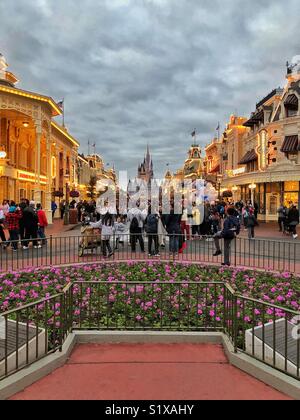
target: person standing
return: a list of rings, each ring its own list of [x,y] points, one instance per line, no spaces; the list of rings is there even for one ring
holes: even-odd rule
[[[299,225],[299,211],[295,205],[293,205],[289,211],[288,214],[288,224],[292,232],[294,240],[298,238],[297,230],[297,226]]]
[[[169,249],[171,254],[178,254],[179,250],[179,246],[180,242],[179,238],[181,234],[181,215],[175,213],[174,207],[172,204],[170,213],[166,218],[166,229],[170,239],[170,247]]]
[[[188,214],[188,208],[184,208],[182,217],[181,222],[181,232],[188,241],[190,240],[190,228]]]
[[[22,217],[22,213],[20,209],[15,206],[17,205],[13,202],[11,202],[11,207],[10,205],[9,211],[6,216],[6,219],[7,227],[9,231],[10,239],[13,251],[16,252],[18,248],[19,232],[19,222]]]
[[[287,215],[287,208],[282,202],[281,204],[277,211],[278,215],[278,218],[279,232],[284,232],[285,227],[285,223]]]
[[[248,204],[243,208],[242,213],[243,222],[245,230],[248,230],[248,221],[250,209],[249,205]]]
[[[25,231],[24,216],[24,212],[25,208],[29,206],[29,200],[22,198],[19,206],[22,213],[22,216],[20,220],[19,221],[19,234],[21,242],[21,245],[25,238]]]
[[[149,257],[159,257],[159,247],[158,228],[159,218],[158,214],[156,214],[152,213],[151,208],[150,206],[146,222],[145,228],[148,238],[148,249]],[[152,244],[154,244],[154,253],[152,250]]]
[[[165,248],[166,246],[166,239],[167,233],[165,229],[164,216],[162,213],[162,207],[160,207],[159,212],[158,232],[159,244],[159,245],[161,248]]]
[[[51,203],[52,218],[54,221],[56,211],[57,209],[57,205],[55,201],[53,199]]]
[[[0,205],[0,238],[2,242],[2,245],[4,249],[7,247],[6,238],[4,231],[5,216],[4,213],[3,205]]]
[[[37,204],[37,208],[38,224],[38,237],[42,239],[42,245],[46,245],[47,243],[46,237],[45,230],[48,225],[48,222],[47,217],[45,212],[42,208],[42,206],[41,204]]]
[[[23,249],[27,250],[29,246],[29,241],[32,240],[33,245],[36,249],[41,247],[38,242],[38,216],[35,209],[35,203],[36,202],[32,201],[28,204],[30,205],[24,209],[23,218],[25,230],[25,239]]]
[[[98,220],[100,221],[94,223],[90,223],[90,226],[94,229],[101,229],[101,240],[103,257],[107,259],[107,250],[108,252],[108,257],[109,257],[113,256],[113,252],[110,244],[110,240],[113,235],[114,231],[114,223],[113,216],[108,213],[102,217],[102,220]]]
[[[240,224],[238,219],[235,215],[234,216],[235,212],[233,208],[228,208],[227,212],[227,216],[224,222],[224,226],[222,231],[218,232],[214,237],[216,250],[214,257],[216,257],[223,254],[220,247],[220,239],[224,238],[224,262],[221,264],[224,266],[230,266],[230,260],[231,244],[234,239],[240,232]]]
[[[66,203],[64,199],[63,201],[61,201],[59,206],[60,210],[60,217],[62,221],[64,219],[64,215],[66,210]]]
[[[128,221],[130,225],[130,238],[131,248],[132,252],[136,252],[136,245],[137,241],[138,241],[140,245],[141,251],[143,254],[145,251],[144,241],[142,235],[144,222],[146,218],[144,214],[140,209],[139,207],[140,207],[139,203],[136,203],[136,207],[132,209],[129,210],[128,215]]]
[[[9,212],[9,208],[10,208],[9,202],[8,200],[4,200],[2,204],[2,209],[5,217]]]
[[[250,239],[254,239],[255,237],[255,227],[259,225],[258,224],[255,214],[254,209],[250,208],[249,210],[249,214],[247,226],[248,232],[248,238]]]
[[[194,238],[197,236],[201,236],[200,228],[201,224],[201,214],[197,205],[195,204],[197,203],[193,203],[193,207],[192,211],[193,217],[192,236]],[[209,221],[206,222],[209,224]]]
[[[124,221],[123,217],[119,216],[117,219],[117,221],[114,226],[115,230],[115,250],[118,250],[119,248],[119,244],[121,244],[124,248],[124,242],[126,230],[126,225],[124,222]]]

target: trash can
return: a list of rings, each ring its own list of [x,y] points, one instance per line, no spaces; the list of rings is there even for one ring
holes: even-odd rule
[[[78,223],[78,213],[76,209],[70,209],[69,212],[69,224],[74,225]]]

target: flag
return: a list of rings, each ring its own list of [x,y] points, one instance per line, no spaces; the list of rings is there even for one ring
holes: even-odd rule
[[[218,123],[218,125],[216,129],[216,131],[219,131],[220,129],[220,123]]]
[[[194,130],[191,134],[192,137],[196,137],[196,130]]]
[[[57,103],[57,104],[59,108],[63,111],[64,109],[64,100],[61,101]]]

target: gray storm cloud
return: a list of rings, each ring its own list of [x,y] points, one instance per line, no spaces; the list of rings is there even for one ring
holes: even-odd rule
[[[249,115],[257,101],[271,90],[284,82],[285,62],[300,53],[300,48],[297,35],[300,22],[300,5],[298,0],[223,0],[207,1],[199,0],[83,0],[79,2],[64,0],[57,2],[50,0],[1,0],[0,5],[0,49],[9,61],[10,67],[21,79],[21,87],[50,95],[59,100],[66,97],[66,122],[69,129],[80,141],[83,151],[87,152],[87,139],[92,139],[105,160],[120,169],[134,173],[148,142],[151,146],[157,175],[164,173],[167,161],[173,170],[181,166],[191,141],[189,134],[196,126],[199,133],[199,141],[203,147],[209,142],[219,121],[224,125],[232,112]]]

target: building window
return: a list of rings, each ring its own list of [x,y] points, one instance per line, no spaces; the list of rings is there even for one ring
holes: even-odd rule
[[[56,157],[54,156],[52,156],[51,163],[51,174],[52,178],[55,178],[56,176],[57,170]]]

